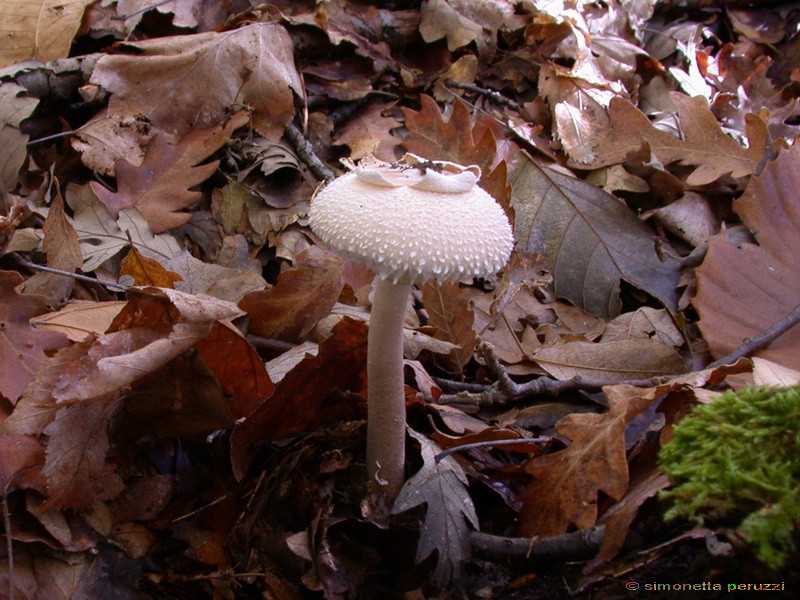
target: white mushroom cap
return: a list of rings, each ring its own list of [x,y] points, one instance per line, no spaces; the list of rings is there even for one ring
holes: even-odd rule
[[[403,163],[391,164],[365,158],[355,170],[336,179],[316,194],[311,203],[310,226],[325,244],[349,259],[365,264],[383,279],[421,283],[430,280],[466,280],[478,276],[489,277],[506,264],[513,247],[513,233],[504,211],[489,194],[476,185],[481,171],[475,166],[466,168],[449,162],[424,163],[413,155],[406,155]]]

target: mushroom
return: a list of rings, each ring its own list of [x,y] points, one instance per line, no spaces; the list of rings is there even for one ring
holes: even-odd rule
[[[512,230],[504,211],[489,194],[476,185],[481,172],[477,166],[464,167],[450,162],[431,162],[408,153],[399,163],[390,164],[368,156],[352,171],[341,176],[316,193],[311,202],[310,227],[323,243],[345,257],[367,266],[380,277],[374,293],[368,338],[367,380],[368,388],[367,465],[368,479],[391,500],[395,498],[404,482],[405,446],[405,408],[403,366],[403,323],[412,285],[432,280],[453,281],[492,276],[507,262],[513,247]]]

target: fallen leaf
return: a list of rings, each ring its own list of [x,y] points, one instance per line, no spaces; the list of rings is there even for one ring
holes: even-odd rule
[[[48,307],[46,298],[42,296],[16,293],[15,288],[24,282],[19,273],[8,271],[0,271],[0,364],[4,365],[0,373],[0,391],[12,404],[16,404],[27,385],[33,381],[38,368],[47,358],[47,354],[65,346],[67,342],[66,336],[57,332],[37,330],[29,324],[29,319],[47,312]]]
[[[133,278],[133,286],[149,286],[167,288],[173,288],[175,283],[183,280],[178,274],[167,270],[157,261],[143,255],[134,248],[132,248],[120,264],[120,276],[126,275]]]
[[[10,435],[2,434],[0,438],[0,488],[4,497],[10,492],[17,489],[34,489],[45,495],[46,491],[46,481],[42,475],[41,468],[45,459],[45,449],[37,438],[25,435]]]
[[[680,274],[680,264],[670,257],[662,261],[656,252],[653,232],[635,214],[616,198],[585,182],[528,159],[522,161],[511,175],[512,203],[517,214],[515,233],[517,239],[527,239],[527,250],[543,254],[551,267],[556,295],[602,318],[614,318],[620,311],[619,284],[620,278],[659,299],[671,312],[677,309],[677,284]]]
[[[33,58],[44,62],[67,56],[74,38],[80,27],[85,9],[96,0],[5,0],[0,11],[0,31],[6,32],[0,39],[0,67]]]
[[[138,114],[146,115],[153,125],[175,138],[180,138],[192,129],[212,128],[226,121],[231,107],[246,105],[252,108],[252,125],[262,135],[277,142],[294,114],[292,91],[303,97],[303,87],[294,65],[292,43],[286,30],[280,25],[273,23],[258,23],[223,33],[212,32],[165,37],[120,45],[122,50],[129,49],[133,54],[105,54],[96,64],[90,81],[110,91],[109,118],[122,118]]]
[[[476,165],[480,167],[484,178],[489,175],[496,161],[497,153],[497,141],[502,134],[496,121],[488,115],[480,114],[473,124],[473,119],[465,103],[459,99],[454,103],[452,113],[447,120],[434,99],[426,95],[420,96],[421,110],[402,109],[408,134],[403,138],[402,144],[408,151],[431,160],[447,160],[463,165]]]
[[[177,212],[194,204],[201,198],[201,192],[188,190],[203,182],[217,170],[220,161],[197,165],[215,152],[227,141],[233,131],[248,121],[247,115],[240,111],[223,125],[205,129],[191,130],[176,143],[171,143],[163,136],[158,135],[149,143],[142,165],[135,166],[122,159],[116,163],[117,191],[112,191],[96,182],[90,182],[91,187],[116,220],[121,209],[136,207],[142,213],[156,234],[184,225],[191,218],[188,213]]]
[[[607,324],[600,341],[605,342],[616,341],[634,338],[650,338],[658,341],[663,344],[678,348],[684,343],[684,337],[667,311],[663,309],[657,309],[650,307],[642,307],[637,310],[622,314],[611,321]]]
[[[401,139],[392,135],[391,130],[401,127],[402,123],[392,117],[383,117],[383,112],[392,108],[397,102],[389,103],[377,103],[368,105],[366,109],[345,124],[336,139],[335,145],[347,145],[350,149],[350,158],[355,160],[360,159],[370,154],[381,160],[388,162],[396,162],[395,148],[401,143]]]
[[[77,342],[82,341],[93,335],[98,335],[104,333],[126,303],[125,301],[97,302],[73,301],[60,310],[35,317],[30,320],[31,324],[37,328],[42,330],[60,332],[66,334],[70,341]]]
[[[800,248],[800,227],[798,223],[797,191],[800,187],[800,148],[795,146],[782,152],[776,160],[767,164],[763,172],[751,180],[742,196],[734,201],[734,209],[748,228],[753,231],[758,244],[744,243],[737,247],[725,232],[713,238],[703,264],[695,270],[697,278],[697,293],[691,302],[700,315],[699,327],[714,357],[722,357],[741,345],[745,339],[759,335],[791,312],[800,299],[800,279],[797,275],[796,261]],[[794,326],[764,349],[758,350],[754,355],[796,370],[800,368],[800,326]]]
[[[423,303],[429,315],[429,325],[437,328],[433,337],[453,344],[457,347],[448,354],[449,367],[458,374],[471,358],[475,347],[476,335],[473,329],[474,318],[470,306],[470,295],[468,290],[463,288],[457,283],[439,283],[434,281],[426,284],[421,288],[423,295]]]
[[[483,33],[483,28],[481,24],[477,23],[462,15],[445,0],[429,0],[421,5],[421,22],[419,28],[420,33],[425,41],[430,43],[446,37],[448,48],[451,52],[470,43]]]
[[[642,379],[679,373],[685,371],[684,361],[673,348],[650,338],[631,338],[624,340],[600,343],[580,342],[570,342],[537,351],[531,359],[557,379],[566,380],[576,377],[587,379],[613,380]]]
[[[86,271],[93,271],[132,243],[144,255],[160,261],[167,261],[180,255],[183,251],[175,238],[167,234],[155,235],[142,214],[136,209],[125,209],[120,211],[119,218],[115,220],[88,185],[76,186],[71,184],[67,188],[66,196],[67,202],[74,212],[73,222],[83,254],[84,262],[82,269]]]
[[[753,373],[754,385],[761,386],[765,385],[786,387],[800,384],[800,371],[787,368],[762,358],[755,357],[751,359],[753,364]]]
[[[680,199],[666,206],[652,210],[642,216],[646,219],[653,215],[671,232],[694,246],[698,246],[706,242],[720,231],[720,219],[716,214],[708,198],[696,192],[688,191]]]
[[[366,398],[365,382],[367,326],[359,321],[345,320],[334,328],[333,335],[320,345],[317,355],[306,358],[284,376],[271,397],[262,403],[260,407],[234,429],[231,439],[231,459],[235,476],[239,481],[245,476],[255,451],[252,444],[258,441],[294,434],[310,427],[325,426],[326,412],[336,408],[325,401],[337,391],[359,393]]]
[[[112,396],[99,401],[79,403],[59,408],[53,420],[42,432],[49,438],[43,471],[48,483],[48,497],[41,507],[43,511],[70,508],[77,510],[87,510],[96,502],[113,498],[124,488],[121,478],[105,460],[109,447],[108,428],[121,403],[118,397]]]
[[[679,138],[655,128],[645,114],[628,101],[618,96],[611,100],[608,111],[611,126],[598,131],[591,146],[596,152],[596,159],[581,161],[576,160],[570,161],[569,166],[584,169],[601,167],[623,162],[628,154],[640,150],[645,142],[656,157],[664,164],[675,162],[699,166],[687,179],[687,184],[697,186],[713,182],[728,173],[737,178],[755,173],[765,157],[767,145],[767,127],[758,115],[747,115],[746,121],[747,147],[741,146],[722,129],[702,96],[690,97],[673,91],[669,96],[677,110],[677,114],[683,138]]]
[[[342,287],[343,260],[313,246],[295,256],[295,269],[282,272],[275,287],[250,293],[239,302],[239,307],[250,315],[249,333],[263,337],[293,342],[302,341],[314,328],[320,319],[328,314],[341,293]]]
[[[419,442],[423,464],[419,471],[404,484],[392,508],[395,515],[426,503],[426,515],[421,529],[416,555],[418,563],[437,551],[437,564],[432,578],[437,584],[444,585],[460,575],[463,562],[469,557],[469,522],[475,529],[479,529],[479,520],[467,488],[467,478],[458,462],[451,455],[437,461],[436,456],[441,450],[436,443],[409,428],[408,433]]]
[[[27,90],[13,82],[3,81],[0,85],[0,146],[3,150],[0,160],[0,189],[7,191],[14,190],[18,181],[18,172],[27,159],[27,149],[28,135],[23,134],[19,128],[21,122],[30,116],[38,104],[38,99],[26,95]],[[2,13],[0,13],[0,30],[8,29],[2,26]],[[2,62],[2,41],[0,41],[0,62]],[[4,36],[4,40],[9,39]]]
[[[198,344],[198,349],[204,362],[212,372],[225,394],[231,396],[230,407],[234,419],[248,416],[266,399],[274,392],[275,386],[271,380],[264,363],[256,351],[238,331],[222,323],[216,323],[210,334]]]

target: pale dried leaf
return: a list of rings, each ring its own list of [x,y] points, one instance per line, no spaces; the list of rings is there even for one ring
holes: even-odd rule
[[[555,378],[563,380],[579,377],[586,379],[617,380],[642,379],[675,374],[685,371],[684,361],[673,348],[649,338],[631,338],[626,340],[601,343],[571,342],[540,350],[533,355],[532,359]]]
[[[127,302],[123,301],[99,302],[75,301],[70,303],[59,311],[53,312],[31,319],[30,323],[39,329],[64,333],[71,341],[78,342],[82,341],[93,335],[98,335],[105,332]]]
[[[19,128],[20,122],[29,117],[38,104],[38,99],[21,94],[27,90],[13,82],[1,82],[0,87],[0,146],[3,150],[0,160],[0,191],[12,191],[17,183],[19,170],[27,160],[27,148],[28,136],[22,133]],[[0,22],[0,30],[4,28]]]
[[[469,556],[469,542],[467,521],[477,529],[480,524],[466,486],[467,478],[457,461],[450,455],[439,461],[435,457],[441,450],[433,441],[408,428],[408,433],[420,443],[423,465],[418,472],[405,483],[392,508],[392,513],[400,513],[427,503],[425,522],[421,529],[416,556],[418,562],[438,551],[437,565],[433,577],[440,584],[447,583],[460,574],[462,564]]]
[[[79,30],[85,9],[96,0],[4,0],[0,13],[0,31],[4,32],[0,39],[0,67],[32,58],[45,62],[67,56],[74,37]]]

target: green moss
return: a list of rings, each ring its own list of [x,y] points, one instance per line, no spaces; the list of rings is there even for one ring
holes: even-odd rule
[[[674,438],[660,450],[660,465],[673,485],[660,495],[674,503],[665,515],[665,519],[686,518],[699,524],[716,519],[741,519],[737,528],[754,548],[760,560],[772,568],[780,567],[795,547],[794,533],[800,523],[800,386],[782,388],[754,387],[735,392],[727,392],[709,404],[698,406],[674,427]]]

